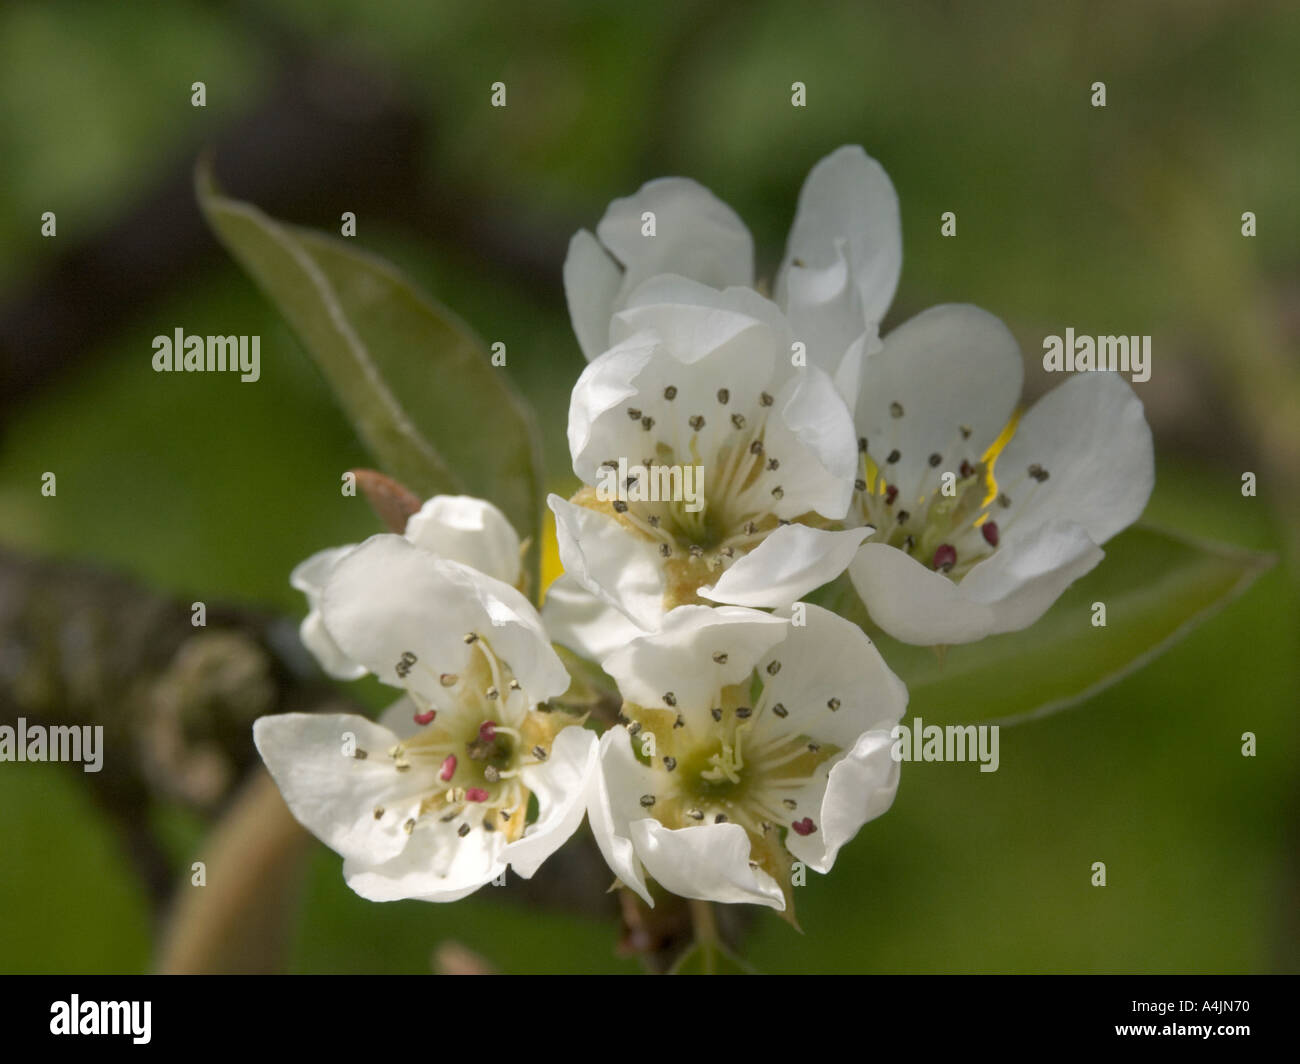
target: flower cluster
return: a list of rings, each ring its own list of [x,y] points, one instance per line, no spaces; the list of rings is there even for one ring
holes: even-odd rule
[[[793,864],[828,872],[842,846],[891,804],[899,781],[889,734],[906,709],[907,692],[860,626],[802,599],[846,573],[875,625],[901,641],[943,646],[1032,625],[1070,583],[1099,563],[1105,541],[1138,517],[1154,484],[1152,444],[1139,399],[1115,373],[1075,376],[1018,416],[1022,363],[1014,338],[998,319],[971,305],[934,306],[882,337],[879,326],[896,289],[902,256],[898,201],[885,171],[858,147],[843,147],[816,165],[805,182],[771,299],[755,286],[752,238],[734,213],[696,182],[663,178],[610,205],[595,231],[573,237],[563,275],[574,330],[589,363],[572,392],[567,435],[580,490],[571,498],[550,497],[565,574],[550,587],[540,616],[521,592],[520,539],[491,503],[460,497],[434,497],[396,534],[313,555],[292,574],[311,605],[301,638],[336,678],[372,674],[405,692],[378,723],[351,716],[293,715],[264,718],[255,725],[256,744],[297,818],[344,857],[347,882],[366,898],[456,899],[512,869],[527,877],[588,818],[598,846],[620,883],[653,904],[650,881],[682,897],[790,908]],[[622,698],[620,718],[599,733],[561,699],[570,681],[552,642],[601,665]]]

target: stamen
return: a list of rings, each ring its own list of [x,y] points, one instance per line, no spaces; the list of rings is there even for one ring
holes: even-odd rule
[[[999,541],[999,530],[996,522],[990,520],[984,522],[980,527],[984,540],[991,546],[997,548]]]
[[[465,790],[465,800],[471,802],[479,803],[487,801],[489,797],[489,793],[485,788],[472,787]]]
[[[730,395],[728,388],[720,388],[717,392],[717,399],[719,403],[724,405],[728,403]]]
[[[457,757],[453,754],[449,754],[443,761],[439,774],[439,779],[444,782],[449,782],[452,778],[456,770],[457,764]]]
[[[936,570],[944,572],[950,571],[957,561],[957,552],[951,544],[942,544],[936,549],[933,560],[933,566]]]
[[[440,684],[444,687],[449,687],[453,686],[457,683],[459,678],[457,674],[446,673],[442,673],[439,678]]]
[[[889,411],[892,417],[896,419],[904,416],[904,409],[901,403],[897,401],[892,401],[889,407]]]
[[[639,800],[640,804],[643,808],[649,808],[655,805],[656,800],[656,796],[652,794],[646,794],[641,796]]]
[[[674,771],[677,766],[677,762],[675,758],[671,756],[664,756],[662,760],[666,769],[671,772]]]
[[[676,697],[673,692],[669,691],[664,694],[662,699],[666,706],[671,707],[675,707],[677,703]]]
[[[693,430],[697,432],[701,431],[705,425],[705,420],[703,416],[698,414],[691,417],[688,421],[688,423]]]
[[[837,711],[841,707],[841,703],[840,699],[836,697],[833,697],[828,700],[827,705],[829,709],[833,712]]]
[[[778,717],[783,719],[787,717],[789,712],[785,706],[781,703],[776,703],[772,708],[773,713]]]
[[[417,712],[413,714],[413,719],[416,724],[423,726],[430,724],[436,718],[436,710],[431,709],[425,712]]]
[[[760,404],[765,407],[769,407],[773,405],[775,398],[765,391],[760,393]]]
[[[721,665],[726,663],[728,659],[728,655],[724,652],[717,652],[712,655],[712,660],[717,664]]]
[[[673,400],[677,394],[677,388],[671,385],[666,387],[663,394],[665,399],[669,401]]]
[[[465,838],[471,831],[471,826],[467,823],[462,823],[460,827],[457,830],[458,837]]]
[[[807,836],[816,831],[816,826],[811,818],[806,817],[801,820],[792,823],[791,826],[795,833],[801,836]]]
[[[886,460],[888,464],[895,464],[901,459],[901,452],[897,449],[892,449]]]
[[[769,675],[774,676],[780,672],[781,664],[779,660],[773,659],[766,667],[766,671]]]
[[[496,721],[488,720],[481,723],[478,730],[479,739],[485,742],[491,742],[495,740],[496,736]]]

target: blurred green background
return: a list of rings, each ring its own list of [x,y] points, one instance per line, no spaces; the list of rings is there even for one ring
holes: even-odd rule
[[[989,776],[970,764],[905,765],[897,803],[798,894],[803,935],[764,911],[746,937],[745,954],[762,971],[1294,971],[1300,968],[1300,738],[1296,543],[1300,461],[1300,212],[1296,212],[1300,7],[1229,0],[1036,4],[685,3],[367,4],[337,0],[272,0],[256,4],[11,3],[0,9],[0,297],[19,306],[73,247],[105,239],[209,146],[323,68],[365,71],[410,124],[415,176],[388,199],[368,193],[366,154],[353,143],[301,146],[287,137],[252,176],[230,173],[230,192],[246,196],[319,156],[322,192],[306,204],[280,189],[294,219],[337,233],[340,212],[358,210],[358,244],[391,258],[487,337],[508,343],[510,373],[539,410],[552,484],[567,486],[566,398],[583,363],[567,323],[560,274],[566,237],[651,177],[682,173],[706,183],[751,225],[764,274],[778,263],[801,179],[818,158],[842,143],[859,142],[888,169],[902,200],[905,269],[887,328],[936,302],[975,302],[1004,318],[1028,355],[1030,398],[1047,386],[1037,365],[1043,335],[1064,331],[1153,335],[1154,369],[1140,391],[1157,436],[1158,483],[1147,518],[1189,534],[1280,553],[1282,564],[1166,656],[1077,709],[1002,733],[1001,770]],[[103,331],[68,339],[68,360],[6,381],[0,447],[0,546],[117,569],[182,599],[246,603],[302,615],[286,574],[312,550],[365,537],[376,527],[362,500],[339,497],[339,472],[368,462],[317,372],[251,283],[210,242],[181,279],[163,273]],[[0,764],[0,971],[145,971],[158,924],[122,840],[97,807],[77,766]],[[451,906],[366,903],[346,890],[337,856],[315,845],[288,966],[294,971],[429,971],[434,948],[455,940],[505,972],[631,972],[610,923],[479,896]],[[180,326],[188,332],[261,334],[262,381],[151,372],[151,338]],[[160,803],[155,825],[179,881],[203,854],[206,815]],[[1259,473],[1259,498],[1241,498],[1241,471]],[[491,82],[507,82],[506,110],[488,107]],[[40,237],[40,214],[57,212],[58,238]],[[58,497],[40,496],[43,471],[58,471]],[[957,213],[957,238],[939,236],[940,213]],[[207,83],[207,108],[190,107],[191,82]],[[808,84],[808,107],[789,106],[794,80]],[[1107,863],[1108,886],[1090,886],[1091,862]],[[1092,82],[1107,83],[1107,107],[1089,106]],[[1240,735],[1258,735],[1258,757],[1241,757]],[[1258,237],[1240,235],[1244,210],[1258,215]]]

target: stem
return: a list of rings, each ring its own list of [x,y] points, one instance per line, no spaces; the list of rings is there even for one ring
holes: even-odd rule
[[[696,942],[704,946],[717,946],[719,942],[715,916],[711,902],[691,899],[688,903],[695,935]]]

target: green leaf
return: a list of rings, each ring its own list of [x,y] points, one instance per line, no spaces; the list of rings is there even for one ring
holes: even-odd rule
[[[543,497],[539,438],[531,409],[521,400],[500,368],[493,367],[485,345],[462,320],[415,289],[392,265],[330,236],[275,221],[252,205],[227,198],[218,190],[206,162],[195,172],[199,205],[217,237],[279,311],[320,368],[361,439],[387,473],[424,498],[439,493],[467,493],[490,499],[502,509],[521,535],[532,535],[536,545]]]
[[[835,609],[864,625],[888,664],[909,687],[909,711],[938,723],[994,722],[1008,724],[1044,716],[1083,701],[1151,661],[1240,594],[1276,560],[1271,556],[1218,544],[1202,543],[1150,527],[1137,525],[1109,541],[1102,564],[1070,587],[1040,621],[1023,631],[990,637],[977,643],[945,648],[917,647],[898,642],[871,626],[845,577],[832,597]],[[1092,626],[1094,602],[1106,604],[1106,627]]]
[[[674,964],[667,974],[674,975],[749,975],[758,974],[756,970],[716,941],[696,941]]]

